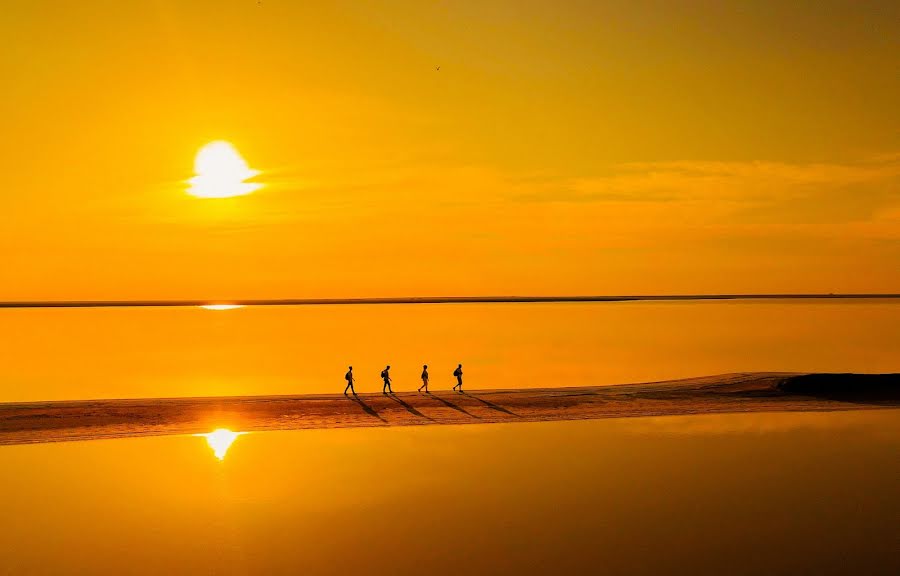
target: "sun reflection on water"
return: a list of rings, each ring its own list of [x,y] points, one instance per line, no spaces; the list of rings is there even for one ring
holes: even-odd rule
[[[206,438],[207,443],[218,460],[223,461],[227,452],[238,436],[245,434],[244,432],[234,432],[224,428],[220,428],[208,433],[196,435],[201,436]]]
[[[201,305],[200,307],[207,310],[230,310],[234,309],[243,308],[243,305],[233,304],[207,304],[205,305]]]

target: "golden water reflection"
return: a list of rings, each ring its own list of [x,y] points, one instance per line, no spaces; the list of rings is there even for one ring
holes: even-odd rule
[[[390,362],[396,391],[417,389],[422,365],[429,364],[433,389],[448,389],[456,382],[452,372],[460,362],[464,363],[467,389],[579,386],[652,381],[746,371],[894,372],[899,371],[900,305],[900,301],[840,304],[766,303],[669,304],[633,303],[585,305],[577,304],[255,307],[212,313],[203,308],[41,309],[3,310],[0,334],[1,402],[106,398],[134,398],[290,394],[343,392],[346,367],[353,363],[358,392],[381,392],[380,371]],[[237,304],[228,296],[211,296],[209,304],[217,307]]]
[[[900,500],[895,481],[900,473],[900,410],[868,410],[833,413],[742,414],[517,424],[282,431],[248,434],[224,462],[198,455],[199,439],[190,435],[0,447],[0,559],[0,574],[273,574],[403,576],[474,574],[720,574],[897,574],[896,529]],[[204,438],[234,439],[234,433],[214,431]]]

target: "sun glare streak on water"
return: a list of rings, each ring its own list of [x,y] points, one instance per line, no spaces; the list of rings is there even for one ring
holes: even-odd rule
[[[188,180],[190,187],[187,192],[195,197],[206,198],[226,198],[249,194],[261,188],[261,183],[246,182],[261,172],[251,169],[234,147],[230,143],[223,141],[215,141],[204,146],[197,154],[195,161],[195,176]]]
[[[243,308],[243,305],[231,304],[209,304],[207,305],[202,305],[199,307],[208,310],[230,310],[234,309]]]
[[[209,433],[197,435],[206,438],[207,443],[218,460],[223,461],[229,449],[238,436],[245,434],[241,432],[234,432],[227,429],[221,428]]]

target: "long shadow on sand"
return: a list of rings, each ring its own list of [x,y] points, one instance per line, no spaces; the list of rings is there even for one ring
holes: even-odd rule
[[[468,397],[476,400],[484,404],[488,407],[494,410],[505,413],[518,418],[521,418],[521,416],[517,414],[506,408],[494,403],[464,391],[460,391],[460,393]]]
[[[415,408],[392,393],[387,396],[405,408],[407,411],[416,416],[434,422],[433,419],[423,414]]]
[[[379,419],[383,424],[388,422],[382,417],[372,408],[367,404],[358,396],[354,394],[354,395],[349,397],[349,399],[356,403],[369,415]]]
[[[451,408],[467,415],[473,418],[481,420],[481,418],[467,411],[463,408],[430,392],[426,392],[427,396],[436,400]]]

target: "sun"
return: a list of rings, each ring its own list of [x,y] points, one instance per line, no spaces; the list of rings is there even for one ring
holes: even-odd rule
[[[187,193],[200,198],[226,198],[249,194],[261,188],[261,184],[247,181],[260,173],[250,168],[231,143],[224,141],[215,141],[207,144],[199,150],[195,159],[195,176],[188,180],[190,186]]]

